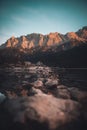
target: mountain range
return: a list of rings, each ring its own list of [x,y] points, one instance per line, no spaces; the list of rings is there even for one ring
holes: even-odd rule
[[[43,46],[47,47],[46,46],[48,47],[56,45],[60,45],[65,43],[69,41],[77,40],[79,42],[83,42],[87,41],[87,28],[86,26],[84,27],[78,31],[76,32],[71,32],[67,33],[64,35],[57,32],[53,33],[49,33],[48,35],[39,34],[35,33],[30,34],[26,36],[22,36],[17,38],[13,36],[9,39],[7,40],[5,44],[3,44],[0,48],[4,48],[8,47],[15,48],[24,49],[28,49],[35,48],[37,46],[41,47]],[[74,45],[75,44],[71,45],[74,46]]]
[[[63,66],[66,67],[66,66],[69,67],[86,67],[86,60],[85,58],[87,54],[87,26],[84,27],[76,32],[69,32],[64,35],[57,32],[53,33],[50,33],[46,35],[34,33],[25,36],[17,37],[17,38],[13,36],[0,46],[0,63],[10,62],[17,61],[30,61],[34,62],[41,61],[50,65],[50,64]]]

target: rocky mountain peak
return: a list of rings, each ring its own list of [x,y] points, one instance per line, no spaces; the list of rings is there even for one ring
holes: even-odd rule
[[[86,39],[87,39],[87,26],[84,26],[83,28],[78,31],[77,30],[77,34],[79,35],[79,37]]]
[[[9,39],[14,40],[15,38],[15,36],[13,36]]]
[[[82,30],[86,30],[87,32],[87,26],[84,26],[82,29]]]
[[[15,47],[18,42],[18,39],[13,36],[11,38],[7,40],[6,45],[6,47]]]
[[[61,36],[62,35],[57,32],[54,33],[52,33],[48,34],[48,37],[47,46],[50,46],[58,44],[62,42],[63,40]]]
[[[70,32],[66,34],[69,40],[70,39],[78,39],[78,35],[74,32]]]
[[[25,36],[23,36],[21,37],[22,41],[26,41],[27,40]]]
[[[59,45],[63,43],[63,44],[67,42],[68,41],[74,40],[81,41],[87,41],[87,26],[83,27],[83,28],[76,32],[68,32],[68,33],[64,35],[57,32],[52,33],[54,32],[52,32],[46,35],[41,34],[37,33],[28,34],[27,36],[22,36],[18,38],[16,38],[13,36],[9,39],[8,39],[6,43],[0,47],[1,48],[9,47],[13,48],[11,47],[26,49],[26,48],[29,49],[33,48],[37,46],[46,46],[44,47],[48,46],[49,47],[55,45]]]
[[[20,44],[23,49],[27,48],[28,46],[28,41],[26,37],[27,36],[23,36],[22,35]]]
[[[48,34],[49,38],[54,38],[58,36],[58,32],[52,33],[52,32]]]

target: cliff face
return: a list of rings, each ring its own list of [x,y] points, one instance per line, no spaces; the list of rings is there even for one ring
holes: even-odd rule
[[[22,36],[19,38],[12,37],[8,40],[7,41],[5,44],[7,45],[4,47],[15,47],[25,49],[27,49],[25,48],[29,49],[33,48],[37,46],[50,46],[58,44],[62,42],[63,42],[63,38],[61,38],[61,36],[57,33],[51,33],[47,35],[37,34],[31,34],[26,36]]]
[[[51,33],[47,35],[45,35],[33,33],[26,36],[22,36],[18,38],[16,38],[13,36],[9,39],[8,39],[6,43],[0,47],[1,48],[5,48],[9,47],[13,48],[26,49],[30,49],[35,47],[38,46],[43,47],[41,46],[49,47],[55,45],[60,45],[66,43],[66,42],[75,40],[81,42],[81,41],[83,42],[87,41],[87,27],[83,27],[83,28],[76,32],[70,32],[64,35],[56,32],[55,33]]]
[[[77,35],[82,38],[87,40],[87,26],[84,27],[77,32]]]

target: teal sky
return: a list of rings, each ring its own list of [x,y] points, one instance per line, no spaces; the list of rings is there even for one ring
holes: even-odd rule
[[[75,31],[76,31],[84,26],[87,26],[87,0],[0,0],[0,44],[3,43],[9,38],[14,35],[15,36],[17,37],[23,35],[29,34],[35,32],[33,33],[38,33],[47,34],[51,32],[59,32],[65,34],[66,32]]]

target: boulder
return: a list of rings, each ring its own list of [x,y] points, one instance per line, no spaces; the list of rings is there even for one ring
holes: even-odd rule
[[[34,82],[33,85],[34,87],[38,88],[43,86],[43,82],[40,80],[38,80]]]
[[[87,91],[83,91],[77,88],[73,87],[71,88],[69,88],[71,95],[73,100],[80,102],[82,105],[83,117],[86,122],[87,122]]]
[[[27,130],[31,128],[31,130],[39,129],[39,130],[43,129],[44,130],[54,130],[59,129],[57,130],[62,130],[63,127],[65,129],[63,130],[67,130],[68,126],[68,124],[72,124],[72,123],[77,121],[79,119],[80,113],[80,104],[75,101],[70,100],[58,99],[52,96],[53,95],[49,95],[43,94],[39,89],[39,92],[33,96],[28,97],[24,97],[20,98],[20,97],[16,99],[11,99],[6,102],[5,107],[6,105],[6,110],[8,110],[11,115],[12,115],[14,123],[18,122],[26,125],[27,128],[28,126]],[[47,126],[46,127],[46,128],[43,127]],[[47,128],[49,129],[46,129]]]
[[[71,88],[69,88],[70,94],[71,92],[72,99],[76,100],[83,103],[86,101],[87,101],[87,92],[85,91],[81,91],[80,89],[73,87]]]
[[[63,85],[58,85],[57,88],[60,89],[67,89],[67,86]]]
[[[56,97],[66,99],[71,99],[71,95],[70,91],[69,91],[67,86],[62,85],[58,85],[60,86],[57,86],[56,95]]]
[[[71,95],[69,91],[66,89],[58,89],[57,92],[57,97],[60,98],[67,99],[71,99]]]
[[[58,81],[57,79],[49,79],[49,77],[45,83],[45,86],[48,88],[53,88],[54,87],[55,88],[56,87],[57,89]]]

